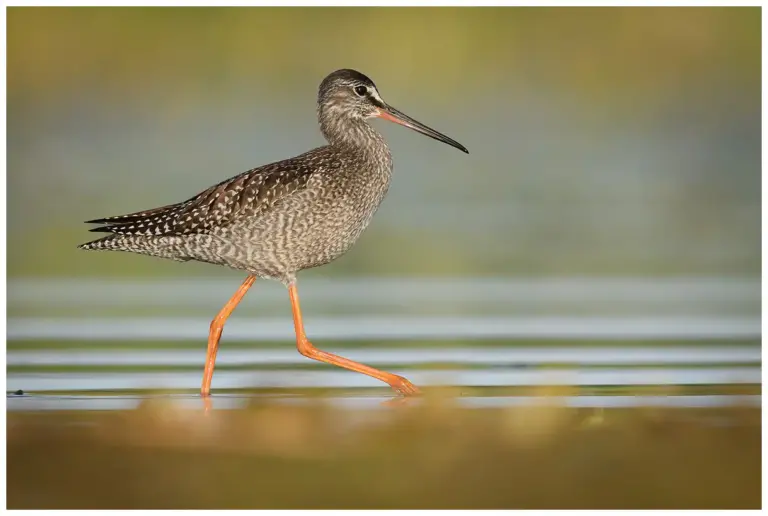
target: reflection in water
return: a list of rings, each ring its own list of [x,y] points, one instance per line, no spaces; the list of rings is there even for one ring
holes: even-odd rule
[[[470,387],[541,386],[552,385],[602,386],[625,385],[691,385],[758,384],[762,381],[760,365],[743,366],[679,368],[651,367],[613,368],[547,369],[524,370],[514,369],[452,369],[414,370],[392,369],[395,374],[407,374],[416,386],[455,385]],[[126,372],[20,372],[7,374],[7,385],[11,390],[22,389],[26,392],[50,392],[142,390],[183,390],[199,388],[200,371]],[[212,388],[232,390],[244,389],[371,388],[380,385],[375,379],[336,368],[327,367],[319,370],[292,369],[252,371],[225,370],[217,372]]]
[[[119,394],[109,395],[8,395],[6,399],[7,411],[91,411],[132,410],[140,407],[147,402],[164,402],[181,409],[201,410],[207,413],[217,410],[232,410],[245,408],[254,402],[260,403],[265,402],[281,405],[302,405],[318,403],[352,411],[367,411],[398,407],[415,407],[425,403],[425,398],[412,397],[408,398],[379,395],[365,395],[355,394],[320,396],[304,396],[288,393],[268,395],[248,394],[214,394],[204,398],[198,394],[174,395],[142,394],[128,395]],[[761,406],[761,396],[757,394],[728,395],[617,395],[531,396],[482,396],[482,389],[473,389],[473,394],[449,399],[458,406],[466,408],[499,408],[536,405],[540,403],[577,408],[626,408],[647,406],[693,408],[740,406]]]

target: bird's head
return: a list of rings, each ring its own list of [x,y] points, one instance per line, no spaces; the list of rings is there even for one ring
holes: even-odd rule
[[[330,123],[335,120],[339,121],[351,119],[363,120],[374,118],[380,118],[397,123],[468,153],[467,149],[456,141],[433,129],[413,119],[386,103],[382,98],[372,80],[360,72],[349,69],[341,69],[330,74],[321,83],[318,96],[318,107],[320,119]]]

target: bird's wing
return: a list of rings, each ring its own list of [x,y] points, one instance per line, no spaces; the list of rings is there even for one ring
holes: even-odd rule
[[[145,211],[87,221],[87,223],[104,224],[89,231],[127,235],[150,236],[164,236],[209,233],[213,228],[225,226],[242,217],[256,216],[270,209],[277,202],[306,187],[322,156],[317,153],[321,148],[295,158],[274,163],[250,170],[215,185],[186,201]]]

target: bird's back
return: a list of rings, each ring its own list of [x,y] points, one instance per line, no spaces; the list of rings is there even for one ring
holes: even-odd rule
[[[90,231],[111,233],[106,237],[78,246],[83,249],[128,251],[182,261],[195,260],[225,265],[254,272],[266,276],[278,277],[301,269],[326,263],[346,251],[367,225],[387,190],[391,171],[391,162],[388,157],[371,156],[332,146],[324,146],[293,158],[273,163],[247,171],[213,186],[185,201],[150,210],[88,221],[101,225]]]

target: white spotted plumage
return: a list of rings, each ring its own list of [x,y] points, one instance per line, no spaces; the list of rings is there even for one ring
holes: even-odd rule
[[[321,84],[318,96],[318,116],[321,130],[329,144],[293,158],[252,169],[213,186],[186,201],[150,210],[88,221],[101,225],[91,230],[110,233],[106,237],[80,245],[80,249],[125,251],[181,261],[195,260],[247,271],[257,276],[291,282],[298,271],[330,262],[346,252],[366,228],[388,190],[392,169],[391,154],[383,138],[365,120],[377,116],[383,103],[373,82],[365,76],[353,70],[340,70],[328,76]],[[371,94],[367,98],[352,92],[362,86]]]

